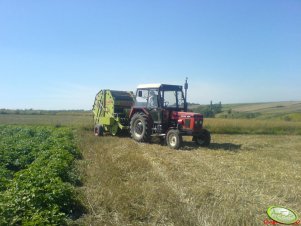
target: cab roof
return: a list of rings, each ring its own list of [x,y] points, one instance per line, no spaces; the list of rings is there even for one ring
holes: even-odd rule
[[[170,90],[182,90],[182,86],[176,85],[160,84],[141,84],[137,86],[137,89],[147,89],[152,88],[157,89],[161,88],[159,89]]]
[[[151,88],[158,88],[163,84],[141,84],[137,86],[138,89]]]

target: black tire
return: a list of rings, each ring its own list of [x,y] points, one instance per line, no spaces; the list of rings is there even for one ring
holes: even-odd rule
[[[203,129],[201,133],[197,136],[193,137],[193,139],[196,143],[197,145],[205,147],[209,146],[211,141],[211,136],[209,131],[205,129]]]
[[[182,137],[178,130],[174,129],[170,129],[172,130],[169,130],[166,136],[166,142],[169,147],[173,149],[179,149],[181,147],[182,143]]]
[[[103,128],[101,125],[95,125],[94,128],[94,135],[97,136],[103,136],[104,129]]]
[[[135,113],[131,119],[130,124],[130,129],[131,137],[135,140],[139,142],[149,142],[151,138],[151,126],[150,121],[147,116],[147,115],[141,112],[137,112],[139,113]]]
[[[166,138],[162,136],[159,137],[160,143],[162,145],[167,145],[166,140]]]

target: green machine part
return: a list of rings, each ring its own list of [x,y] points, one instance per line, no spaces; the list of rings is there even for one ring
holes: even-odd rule
[[[131,108],[134,103],[134,97],[132,92],[126,91],[119,91],[104,89],[106,90],[100,90],[96,95],[93,107],[94,124],[102,126],[104,131],[110,132],[112,135],[116,135],[120,130],[124,130],[129,128],[129,112]]]

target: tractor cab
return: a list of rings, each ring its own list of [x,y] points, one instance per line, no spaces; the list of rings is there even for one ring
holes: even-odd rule
[[[153,122],[157,124],[164,124],[164,125],[168,124],[172,111],[184,111],[185,109],[184,105],[185,99],[182,90],[182,86],[161,84],[146,84],[144,85],[140,85],[137,87],[135,104],[134,107],[137,110],[141,109],[151,115]]]
[[[150,109],[156,108],[160,108],[171,109],[179,111],[184,110],[184,96],[182,90],[182,86],[175,85],[157,84],[147,84],[143,85],[139,85],[137,88],[136,95],[135,107],[142,107]]]

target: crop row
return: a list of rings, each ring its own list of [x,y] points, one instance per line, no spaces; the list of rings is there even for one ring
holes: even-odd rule
[[[74,160],[79,157],[79,153],[75,147],[72,132],[69,128],[61,128],[34,126],[0,126],[0,225],[65,225],[68,220],[79,210],[80,204],[76,197],[74,186],[80,181],[74,169]]]

